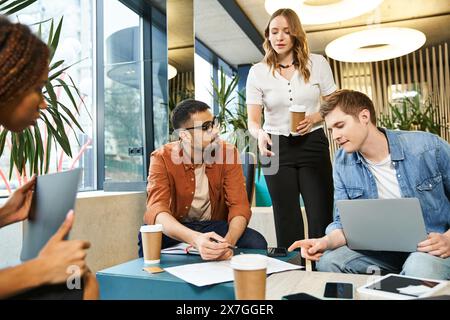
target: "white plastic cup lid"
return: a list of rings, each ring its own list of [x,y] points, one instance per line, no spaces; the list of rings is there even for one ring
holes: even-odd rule
[[[306,106],[302,105],[292,105],[289,109],[290,112],[306,112]]]
[[[162,232],[163,230],[163,226],[160,224],[157,224],[153,225],[147,225],[143,226],[140,228],[140,232],[146,232],[144,233],[155,232]]]
[[[267,268],[268,261],[266,256],[258,254],[240,254],[242,255],[237,255],[232,257],[230,264],[233,269],[240,270],[259,270]]]

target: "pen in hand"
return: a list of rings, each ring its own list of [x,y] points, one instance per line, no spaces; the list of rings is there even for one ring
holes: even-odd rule
[[[209,240],[216,243],[223,243],[219,241],[214,238],[210,237]],[[228,248],[231,249],[237,249],[237,246],[233,246],[229,245]]]

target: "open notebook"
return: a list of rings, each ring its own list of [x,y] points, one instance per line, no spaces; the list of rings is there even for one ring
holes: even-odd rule
[[[195,248],[186,243],[180,243],[178,244],[161,250],[161,253],[164,254],[191,254],[200,255],[199,251]]]

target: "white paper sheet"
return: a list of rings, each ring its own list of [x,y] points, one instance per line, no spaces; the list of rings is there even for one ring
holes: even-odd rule
[[[179,266],[175,267],[165,268],[165,271],[187,282],[200,287],[203,286],[226,282],[233,281],[234,279],[233,271],[230,265],[230,261],[209,262],[198,263]],[[295,265],[279,260],[272,258],[267,258],[268,260],[267,274],[269,274],[291,270],[301,269],[304,267]]]

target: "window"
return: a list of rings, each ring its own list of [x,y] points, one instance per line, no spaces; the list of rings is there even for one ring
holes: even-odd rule
[[[104,3],[104,103],[105,175],[105,181],[118,181],[123,182],[142,181],[144,173],[144,160],[143,109],[142,78],[143,62],[141,41],[142,37],[142,30],[139,15],[117,0],[110,0]]]
[[[158,148],[169,141],[169,116],[168,95],[168,61],[166,17],[159,10],[152,10],[152,25],[151,29],[152,35],[152,72],[153,76],[152,80],[153,94],[153,120],[154,144],[153,148]]]
[[[213,66],[206,60],[196,53],[195,56],[195,99],[207,103],[212,108],[214,104],[214,99],[211,94],[213,91],[212,81],[213,71]]]
[[[20,11],[14,19],[29,25],[52,18],[57,22],[64,16],[63,26],[56,58],[65,60],[65,66],[75,63],[68,71],[82,95],[84,105],[79,101],[81,108],[78,120],[84,132],[77,130],[69,132],[73,156],[70,158],[62,154],[59,147],[52,147],[50,173],[67,170],[73,167],[82,167],[84,171],[81,190],[103,189],[104,184],[115,184],[114,188],[107,189],[114,191],[145,190],[150,152],[168,141],[167,44],[167,32],[165,6],[160,2],[146,2],[135,0],[68,0],[64,1],[38,0],[30,6]],[[21,178],[14,173],[10,182],[8,178],[10,153],[7,146],[0,160],[0,196],[6,196],[21,184]],[[46,24],[43,30],[43,39],[47,37],[50,24]],[[66,101],[61,93],[62,104],[70,105],[70,101]],[[150,3],[156,3],[156,8]]]
[[[220,111],[215,98],[213,90],[212,79],[216,83],[218,83],[220,78],[220,69],[222,68],[226,76],[227,84],[229,84],[232,80],[235,70],[227,63],[198,39],[195,39],[195,98],[206,103],[211,106],[216,114]],[[232,95],[233,99],[233,105],[238,102],[238,89],[237,86],[235,91]],[[232,110],[236,110],[233,107]]]
[[[72,78],[75,84],[81,92],[83,100],[77,99],[80,115],[75,112],[74,108],[70,108],[84,130],[84,133],[75,127],[75,131],[66,130],[70,139],[73,157],[69,157],[53,144],[49,172],[52,173],[67,170],[74,167],[84,167],[81,185],[81,190],[91,190],[95,188],[96,171],[95,166],[95,122],[95,110],[93,106],[94,97],[93,82],[93,38],[92,31],[93,11],[92,0],[68,0],[64,1],[38,0],[37,2],[21,11],[11,19],[29,25],[52,18],[58,23],[60,18],[64,16],[62,31],[58,48],[55,54],[55,61],[65,60],[63,67],[75,64],[61,77],[69,83],[68,74]],[[0,168],[4,175],[5,179],[1,179],[0,190],[0,195],[6,196],[21,184],[21,178],[18,172],[14,172],[11,181],[8,181],[10,151],[7,145],[0,159]],[[57,89],[56,94],[60,96],[60,101],[67,107],[71,106],[71,102],[61,89]],[[47,40],[50,24],[48,22],[42,25],[42,37]],[[40,130],[45,136],[45,130],[43,125]],[[37,25],[31,28],[37,29]]]

